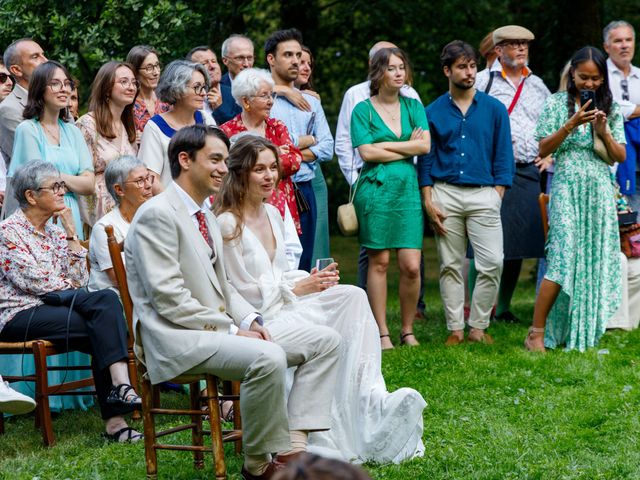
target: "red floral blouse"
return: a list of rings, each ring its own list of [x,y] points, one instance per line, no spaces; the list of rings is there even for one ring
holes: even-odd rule
[[[154,112],[149,112],[145,103],[139,96],[135,101],[133,110],[134,116],[134,123],[137,131],[142,132],[146,124],[153,115],[164,113],[171,109],[171,105],[167,103],[156,100]]]
[[[42,304],[41,296],[48,292],[80,287],[87,284],[88,276],[86,261],[87,250],[83,249],[76,253],[69,249],[65,231],[60,227],[49,222],[45,226],[45,233],[38,232],[19,208],[15,213],[0,224],[0,330],[19,312]]]
[[[285,208],[286,204],[290,211],[296,227],[298,234],[301,234],[301,229],[298,211],[295,196],[293,183],[290,177],[299,170],[302,160],[302,155],[300,151],[293,143],[286,126],[283,122],[274,118],[267,118],[265,129],[265,138],[277,146],[289,146],[289,153],[279,155],[280,165],[282,176],[278,184],[278,188],[274,192],[268,203],[277,207],[284,220]],[[247,131],[247,129],[243,123],[241,117],[241,113],[235,117],[222,125],[220,127],[227,135],[230,138],[239,133]]]

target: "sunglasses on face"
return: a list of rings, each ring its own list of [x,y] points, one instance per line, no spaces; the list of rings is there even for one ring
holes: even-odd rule
[[[11,81],[12,85],[15,85],[15,80],[13,76],[9,74],[5,73],[0,73],[0,84],[5,84],[8,80]]]

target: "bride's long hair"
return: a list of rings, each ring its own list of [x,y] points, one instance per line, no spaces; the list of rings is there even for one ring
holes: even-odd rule
[[[281,171],[278,149],[273,143],[262,137],[252,134],[246,134],[236,140],[230,149],[227,162],[228,172],[224,178],[219,192],[214,203],[214,210],[217,215],[228,211],[235,217],[236,227],[231,235],[223,237],[225,242],[232,241],[241,235],[244,222],[243,211],[246,197],[249,187],[249,175],[256,163],[260,152],[268,149],[272,151],[275,157],[280,177]],[[277,183],[273,188],[277,188]]]

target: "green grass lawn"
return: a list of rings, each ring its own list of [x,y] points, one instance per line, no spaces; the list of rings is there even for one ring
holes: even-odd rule
[[[609,332],[603,339],[600,346],[585,353],[555,351],[544,355],[530,354],[521,347],[527,327],[497,324],[490,329],[496,345],[466,345],[445,349],[443,342],[447,335],[437,284],[437,265],[433,240],[427,239],[425,248],[427,277],[427,320],[416,323],[415,332],[422,345],[416,348],[398,348],[383,355],[383,371],[390,391],[406,385],[418,389],[428,402],[424,415],[426,456],[400,465],[365,465],[373,478],[384,479],[640,479],[640,386],[639,382],[640,332]],[[144,450],[142,445],[117,445],[105,442],[100,436],[102,427],[97,410],[65,412],[53,420],[58,443],[54,448],[42,448],[39,433],[33,429],[33,416],[13,418],[6,422],[6,434],[0,438],[0,479],[114,479],[143,478],[145,474]],[[190,453],[159,452],[160,479],[212,479],[213,470],[209,460],[204,471],[193,471]],[[357,247],[356,239],[333,237],[332,242],[333,255],[340,264],[344,283],[356,283]],[[514,313],[528,323],[532,315],[534,296],[533,263],[525,263],[513,307]],[[397,271],[395,267],[390,274],[389,322],[395,343],[400,330],[397,297]],[[241,459],[227,446],[229,479],[239,479]],[[168,393],[165,398],[177,403],[187,399]]]

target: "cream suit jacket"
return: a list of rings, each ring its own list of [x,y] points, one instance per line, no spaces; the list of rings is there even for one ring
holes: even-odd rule
[[[214,246],[214,252],[207,244],[190,216],[173,183],[165,191],[142,205],[135,216],[125,241],[125,256],[129,287],[134,305],[134,323],[136,354],[147,366],[151,382],[155,384],[171,379],[201,363],[216,353],[229,334],[229,327],[232,322],[239,326],[241,321],[256,310],[228,283],[224,267],[222,238],[214,214],[206,212],[208,227]]]

